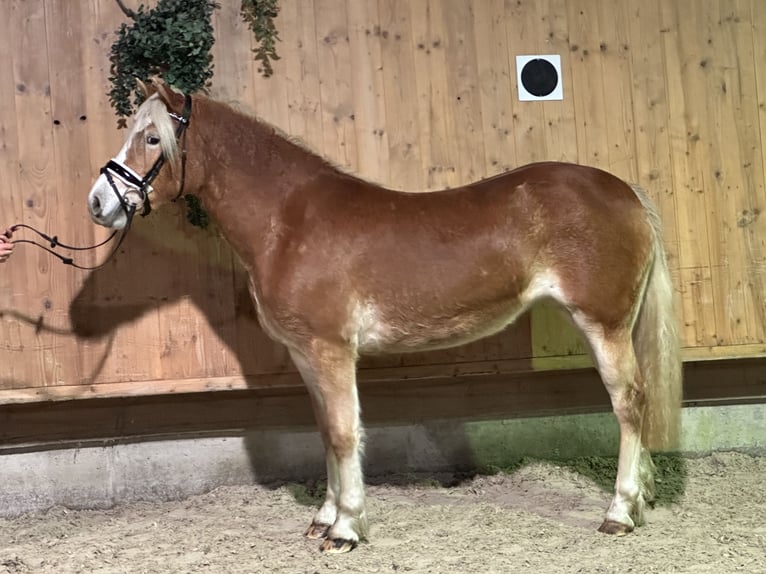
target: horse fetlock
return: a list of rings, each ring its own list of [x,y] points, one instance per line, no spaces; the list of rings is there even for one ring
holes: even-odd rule
[[[325,501],[325,502],[313,518],[313,524],[327,525],[327,527],[335,523],[337,516],[337,507],[334,501]]]
[[[631,516],[636,527],[643,526],[645,523],[645,513],[646,503],[643,494],[639,494],[639,495],[634,504],[632,509]]]
[[[355,542],[366,539],[368,532],[368,525],[365,511],[361,511],[359,514],[352,515],[341,512],[336,521],[328,531],[327,536],[328,540],[338,539],[349,540]]]

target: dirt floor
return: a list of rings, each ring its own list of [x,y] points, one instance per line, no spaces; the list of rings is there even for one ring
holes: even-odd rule
[[[56,508],[41,514],[0,521],[0,573],[112,574],[119,573],[282,573],[299,574],[404,572],[423,573],[655,573],[766,573],[766,458],[736,453],[721,453],[698,459],[658,458],[660,502],[648,514],[648,525],[620,539],[595,532],[609,501],[615,460],[585,459],[565,464],[525,461],[513,470],[473,476],[407,476],[375,482],[368,490],[368,511],[371,521],[371,539],[349,554],[337,556],[320,555],[317,543],[300,536],[310,521],[319,492],[310,485],[285,485],[277,487],[227,487],[182,501],[130,504],[108,510],[78,511]]]

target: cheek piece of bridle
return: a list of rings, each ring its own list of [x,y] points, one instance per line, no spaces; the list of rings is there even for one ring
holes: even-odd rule
[[[21,239],[12,241],[12,243],[26,243],[36,245],[58,258],[65,264],[82,270],[93,270],[102,267],[116,254],[129,230],[137,207],[142,206],[141,216],[147,216],[151,210],[149,195],[152,191],[151,183],[157,176],[165,161],[164,153],[155,162],[143,179],[131,169],[115,159],[110,160],[100,171],[106,178],[111,188],[116,195],[127,217],[127,222],[117,244],[107,258],[101,264],[93,266],[80,266],[70,257],[66,257],[52,250],[57,247],[77,251],[91,250],[102,246],[111,241],[117,234],[117,229],[105,240],[93,246],[81,247],[67,245],[59,241],[57,236],[50,236],[26,224],[16,224],[11,227],[11,232],[24,228],[32,231],[49,243],[49,247],[31,240]],[[175,134],[176,140],[182,141],[181,162],[181,173],[178,193],[172,201],[176,201],[182,196],[185,182],[185,165],[186,153],[185,138],[191,115],[191,96],[186,94],[183,115],[168,112],[171,118],[178,122]],[[129,187],[124,194],[120,194],[114,180],[115,176]],[[131,191],[139,195],[139,202],[133,203],[125,197]]]

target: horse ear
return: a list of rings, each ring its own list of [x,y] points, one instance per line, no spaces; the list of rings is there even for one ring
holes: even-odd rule
[[[178,113],[183,109],[185,102],[185,98],[183,94],[170,86],[159,76],[154,76],[150,79],[155,90],[159,97],[166,105],[170,109]]]
[[[137,77],[135,79],[138,92],[143,96],[143,99],[148,99],[155,91],[152,85],[148,85],[143,81]]]

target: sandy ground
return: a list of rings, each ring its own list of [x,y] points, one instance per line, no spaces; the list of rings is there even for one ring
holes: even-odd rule
[[[627,537],[615,538],[595,532],[609,501],[615,460],[586,459],[567,464],[527,461],[503,473],[472,476],[401,476],[378,481],[367,489],[372,538],[348,555],[334,556],[319,554],[317,542],[304,539],[301,534],[311,519],[318,491],[310,485],[227,487],[182,501],[130,504],[108,510],[76,511],[61,508],[0,522],[0,573],[112,574],[119,573],[282,573],[299,574],[405,572],[421,573],[516,572],[553,573],[726,573],[735,572],[766,573],[766,458],[736,453],[721,453],[698,459],[660,459],[659,503],[648,514],[648,524]]]

